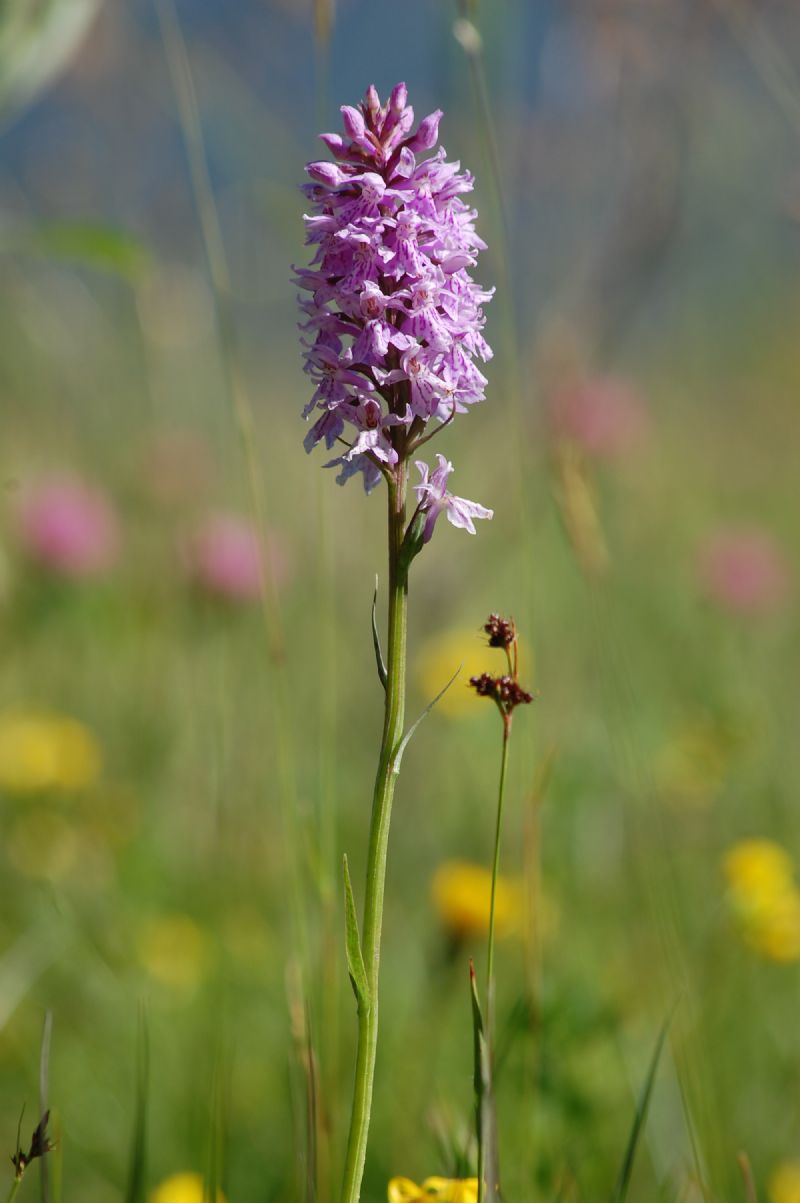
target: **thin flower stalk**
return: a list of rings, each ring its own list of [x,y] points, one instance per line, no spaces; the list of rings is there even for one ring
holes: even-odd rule
[[[508,764],[511,726],[510,717],[503,724],[502,746],[493,854],[489,922],[487,940],[487,973],[486,977],[487,1003],[490,1033],[493,1029],[494,992],[495,907],[499,869],[502,825],[506,777]]]
[[[486,1022],[488,1107],[493,1109],[493,1056],[495,1041],[495,998],[496,988],[494,967],[495,915],[505,793],[513,715],[517,705],[532,703],[534,696],[519,684],[519,643],[515,623],[492,613],[483,627],[490,647],[503,648],[507,662],[507,673],[497,677],[487,672],[471,677],[470,684],[478,694],[494,701],[502,720],[502,745],[493,848],[486,968]],[[478,1117],[478,1203],[483,1203],[487,1193],[491,1200],[497,1197],[498,1179],[497,1150],[494,1146],[491,1151],[491,1164],[488,1164],[486,1134]]]

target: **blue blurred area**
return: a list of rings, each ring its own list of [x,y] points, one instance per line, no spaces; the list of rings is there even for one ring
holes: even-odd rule
[[[653,341],[666,320],[702,322],[711,304],[738,311],[784,293],[795,267],[796,223],[787,224],[786,203],[792,199],[796,138],[773,83],[715,13],[682,0],[633,4],[515,0],[478,6],[489,105],[497,146],[510,269],[504,277],[502,221],[487,150],[487,133],[464,51],[452,31],[459,7],[444,0],[408,0],[400,7],[358,0],[338,4],[329,48],[315,44],[312,5],[285,0],[183,0],[177,6],[192,66],[211,173],[239,303],[275,317],[271,329],[280,339],[288,329],[288,264],[301,254],[300,206],[296,191],[305,162],[319,153],[318,130],[338,128],[338,105],[357,102],[370,81],[384,93],[401,77],[407,81],[419,117],[437,106],[446,110],[441,135],[448,152],[475,171],[490,281],[504,283],[522,337],[554,305],[577,311],[569,320],[592,327],[590,337],[606,348],[639,331]],[[0,134],[0,208],[9,220],[98,219],[141,237],[161,261],[203,262],[199,230],[156,8],[151,0],[133,0],[124,6],[105,3],[85,43],[55,86]],[[775,2],[762,7],[777,40],[790,46],[798,15]]]
[[[457,122],[471,121],[472,101],[465,58],[451,35],[455,7],[430,0],[410,0],[389,20],[385,6],[363,1],[340,4],[328,53],[314,44],[311,7],[254,0],[184,2],[176,6],[194,67],[216,182],[223,186],[229,178],[285,180],[315,150],[314,137],[319,127],[336,128],[340,103],[356,103],[370,81],[385,93],[400,79],[407,80],[420,116],[436,106],[447,107],[450,140]],[[157,15],[153,0],[133,0],[124,7],[105,5],[77,56],[54,87],[3,130],[0,187],[6,195],[17,190],[34,212],[45,216],[90,214],[155,230],[161,228],[163,202],[184,171]],[[502,23],[486,25],[487,58],[501,101],[513,102],[515,110],[534,105],[539,91],[539,55],[558,6],[516,4],[506,6]]]

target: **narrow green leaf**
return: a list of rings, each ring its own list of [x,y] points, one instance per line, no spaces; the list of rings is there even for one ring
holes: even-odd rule
[[[613,1195],[613,1203],[624,1203],[629,1187],[638,1145],[643,1132],[659,1063],[674,1011],[674,1006],[662,1025],[650,1062],[647,1075],[639,1097],[623,1161]]]
[[[482,1102],[488,1086],[488,1076],[486,1072],[486,1053],[485,1030],[481,1006],[477,990],[477,982],[473,962],[471,958],[469,964],[471,1001],[473,1029],[473,1081],[476,1105],[476,1132],[480,1148],[482,1141]]]
[[[496,1129],[493,1101],[490,1052],[482,1010],[478,993],[474,964],[470,958],[470,982],[473,1028],[473,1080],[475,1100],[475,1123],[478,1148],[478,1159],[479,1201],[498,1199],[497,1184],[498,1179]]]
[[[39,1092],[39,1114],[44,1115],[49,1109],[49,1066],[53,1016],[49,1009],[46,1013],[43,1028],[40,1053]],[[43,1157],[39,1159],[40,1176],[40,1195],[42,1203],[51,1203],[51,1194],[49,1184],[49,1157]]]
[[[378,578],[376,574],[375,583],[375,587],[372,604],[371,617],[373,642],[377,668],[379,679],[385,691],[387,687],[387,673],[380,644],[380,640],[376,618],[376,609],[378,590]]]
[[[307,1086],[306,1131],[306,1203],[315,1203],[319,1196],[318,1178],[319,1174],[318,1134],[320,1127],[319,1085],[317,1067],[317,1062],[312,1035],[310,1008],[306,999],[304,1028],[305,1044],[305,1062]]]
[[[145,1203],[147,1195],[146,1180],[147,1158],[146,1153],[149,1058],[149,1037],[145,1007],[140,1003],[138,1018],[136,1053],[136,1084],[134,1121],[127,1178],[124,1197],[126,1203]]]
[[[361,944],[356,910],[346,853],[343,858],[345,897],[346,949],[349,974],[359,1009],[366,1011],[370,1008],[370,992]]]
[[[425,708],[414,723],[402,738],[393,755],[393,770],[396,775],[399,771],[402,757],[412,736],[420,724],[452,685],[461,671],[462,665],[460,666],[442,689]]]

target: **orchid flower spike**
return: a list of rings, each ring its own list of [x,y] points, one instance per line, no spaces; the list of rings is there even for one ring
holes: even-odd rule
[[[483,398],[487,380],[475,362],[490,360],[492,352],[483,335],[483,307],[494,294],[476,283],[469,272],[485,244],[475,230],[476,212],[463,198],[473,189],[473,177],[436,147],[442,111],[435,110],[416,127],[405,84],[397,84],[385,105],[371,85],[360,107],[342,107],[343,134],[322,134],[322,141],[335,159],[308,163],[306,242],[312,249],[311,265],[295,269],[300,290],[305,368],[313,387],[303,416],[312,421],[304,443],[309,452],[320,442],[340,453],[325,466],[338,467],[340,484],[358,474],[368,492],[407,461],[418,445]],[[452,523],[474,533],[473,519],[491,517],[491,511],[446,493],[442,484],[452,467],[440,456],[440,465],[416,489],[424,493],[428,516],[426,541],[442,508]]]

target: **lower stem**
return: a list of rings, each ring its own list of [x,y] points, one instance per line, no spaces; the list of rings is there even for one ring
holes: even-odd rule
[[[395,754],[403,733],[405,698],[407,621],[407,567],[402,564],[400,553],[406,522],[406,464],[399,464],[396,476],[389,483],[388,533],[389,537],[389,603],[384,723],[373,797],[367,866],[362,937],[363,955],[369,989],[369,1005],[359,1006],[357,1052],[354,1090],[341,1199],[343,1203],[358,1203],[366,1156],[378,1038],[378,990],[383,906],[390,818],[396,777]]]
[[[488,1052],[489,1090],[493,1093],[493,1058],[494,1054],[495,1014],[494,948],[495,940],[495,911],[497,884],[499,869],[502,821],[511,726],[511,715],[503,714],[503,735],[495,830],[492,870],[488,934],[487,944],[486,1009],[486,1039]],[[496,1178],[496,1164],[486,1166],[485,1132],[478,1147],[478,1202],[483,1203],[486,1191],[486,1168]],[[497,1149],[492,1149],[492,1161],[497,1162]],[[495,1198],[495,1186],[493,1181],[490,1198]],[[490,1098],[490,1106],[495,1105]]]

